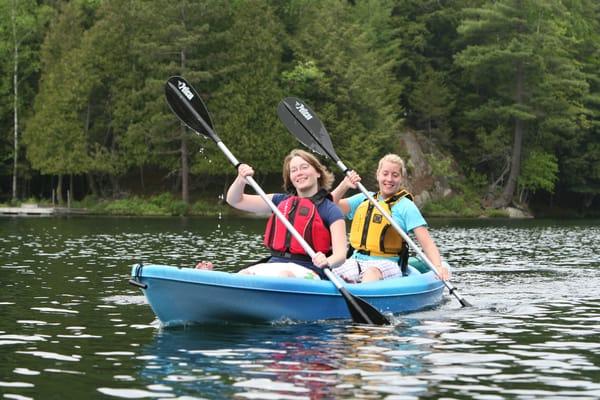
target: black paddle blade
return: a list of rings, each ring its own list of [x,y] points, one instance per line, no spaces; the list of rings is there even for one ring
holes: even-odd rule
[[[288,108],[287,104],[281,101],[277,108],[277,114],[286,127],[304,146],[321,155],[327,156],[322,148],[312,137],[307,129],[303,126],[299,122]]]
[[[462,307],[471,307],[473,306],[470,302],[465,299],[461,297],[457,297]]]
[[[391,323],[385,316],[371,305],[362,299],[349,293],[346,288],[341,288],[340,291],[346,302],[354,323],[377,325],[390,325]]]
[[[173,76],[166,81],[165,88],[165,93],[168,105],[174,113],[182,122],[195,131],[216,141],[218,138],[213,129],[212,119],[206,106],[197,92],[185,79],[179,76]]]
[[[322,123],[314,111],[301,100],[294,97],[287,97],[280,102],[277,109],[278,116],[289,131],[304,145],[314,151],[322,155],[327,156],[337,162],[339,159],[333,147],[330,136]]]

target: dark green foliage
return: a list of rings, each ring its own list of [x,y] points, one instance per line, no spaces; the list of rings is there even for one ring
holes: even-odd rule
[[[484,143],[496,143],[495,150],[492,154],[484,153],[488,159],[474,159],[488,165],[494,206],[506,206],[512,202],[522,170],[522,161],[532,149],[541,148],[551,155],[560,153],[560,146],[576,141],[585,131],[585,108],[581,100],[589,88],[573,47],[578,39],[569,33],[563,17],[568,10],[560,2],[535,0],[503,0],[492,3],[484,3],[480,8],[464,8],[464,17],[458,28],[463,48],[455,56],[456,65],[463,70],[467,79],[465,88],[473,92],[461,106],[470,108],[465,114],[470,123],[479,124],[479,138]],[[556,176],[542,179],[553,182]],[[548,185],[541,185],[546,189],[553,189]],[[559,170],[555,169],[551,173],[556,174]],[[530,178],[522,177],[521,182]]]
[[[239,160],[254,165],[259,183],[277,189],[283,155],[299,146],[276,117],[276,106],[284,96],[300,96],[317,112],[329,132],[339,157],[369,179],[378,158],[390,151],[404,153],[397,139],[405,127],[426,136],[459,163],[460,172],[438,168],[460,197],[430,207],[448,211],[465,209],[480,213],[479,200],[487,196],[485,204],[506,205],[515,200],[525,202],[552,193],[555,199],[581,199],[585,207],[597,204],[600,187],[600,4],[594,0],[459,0],[271,1],[247,0],[162,0],[150,1],[80,0],[68,2],[4,1],[0,7],[0,195],[6,197],[12,173],[13,146],[13,68],[10,7],[18,3],[20,27],[32,31],[22,41],[19,107],[23,131],[19,162],[20,196],[38,195],[43,190],[29,187],[40,175],[63,176],[75,175],[88,186],[71,190],[104,198],[154,190],[181,193],[182,209],[189,211],[192,197],[215,198],[226,189],[236,172],[213,142],[193,134],[179,123],[166,104],[163,86],[169,75],[182,75],[198,89],[213,116],[216,131]]]
[[[449,118],[454,106],[453,95],[450,91],[445,83],[443,75],[437,72],[433,71],[430,67],[426,67],[425,72],[419,76],[417,81],[414,85],[413,90],[409,97],[409,103],[413,110],[416,127],[426,132],[430,139],[434,138],[442,144],[448,145],[450,141],[450,133]]]
[[[27,155],[33,167],[44,174],[82,174],[90,168],[91,161],[87,150],[84,115],[87,109],[87,99],[91,82],[80,75],[82,61],[78,56],[78,52],[86,25],[89,23],[83,9],[76,3],[66,3],[62,8],[59,16],[50,27],[41,51],[42,69],[43,69],[39,92],[35,100],[33,116],[28,120],[23,139],[27,147]]]
[[[275,110],[280,99],[284,97],[285,93],[278,84],[279,73],[283,50],[281,39],[284,35],[283,25],[274,15],[274,10],[265,2],[257,0],[238,3],[233,12],[233,23],[227,33],[225,41],[228,52],[225,58],[226,71],[209,105],[213,113],[220,137],[238,159],[251,165],[261,174],[279,172],[285,155],[291,148],[285,129],[278,119]],[[197,162],[196,171],[208,170],[212,173],[221,174],[225,168],[234,176],[235,172],[224,156],[213,152],[212,155],[203,154],[202,159]]]
[[[7,0],[0,2],[0,176],[11,176],[13,180],[12,200],[16,201],[22,188],[21,179],[30,177],[30,168],[24,156],[24,147],[21,142],[23,127],[23,122],[31,113],[32,104],[36,93],[40,67],[40,46],[44,37],[46,25],[52,16],[52,9],[47,6],[38,4],[32,0]]]
[[[175,199],[173,195],[168,193],[165,193],[145,199],[136,196],[126,199],[114,201],[107,204],[98,203],[92,210],[103,214],[120,215],[157,216],[174,216],[187,214],[188,208],[186,204],[180,200]]]
[[[402,112],[398,104],[401,87],[392,74],[392,42],[385,40],[390,34],[389,16],[392,10],[387,1],[372,1],[354,7],[347,3],[331,0],[314,3],[301,14],[290,45],[295,56],[287,71],[282,74],[284,86],[290,94],[304,99],[319,115],[331,135],[333,143],[340,157],[350,166],[359,171],[370,171],[375,161],[390,150],[398,133]]]

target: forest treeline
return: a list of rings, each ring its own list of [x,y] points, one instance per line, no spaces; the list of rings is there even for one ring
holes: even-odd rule
[[[72,0],[0,0],[0,201],[50,197],[53,189],[64,200],[65,188],[78,196],[117,197],[144,190],[154,178],[187,203],[197,194],[220,193],[236,172],[212,142],[194,135],[179,123],[164,100],[164,83],[169,76],[182,75],[198,89],[211,111],[216,131],[237,158],[253,165],[261,176],[279,180],[282,156],[297,144],[277,118],[276,105],[289,94],[304,99],[324,121],[339,156],[357,171],[372,171],[378,158],[390,151],[401,152],[397,137],[408,128],[432,141],[456,164],[462,179],[459,186],[476,192],[484,205],[496,208],[533,201],[597,208],[600,198],[600,4],[595,0],[269,0]]]

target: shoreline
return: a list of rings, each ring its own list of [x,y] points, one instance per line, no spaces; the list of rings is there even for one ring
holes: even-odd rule
[[[83,208],[76,208],[48,206],[33,204],[24,204],[18,207],[0,207],[0,217],[39,217],[92,216],[123,217],[127,218],[136,217],[193,217],[238,217],[254,219],[266,218],[268,215],[256,215],[239,211],[225,207],[221,210],[207,211],[196,213],[190,210],[182,214],[172,214],[167,211],[159,212],[138,213],[134,212],[128,213],[123,210],[116,212]],[[493,210],[490,214],[483,213],[479,215],[467,214],[462,215],[454,212],[444,213],[422,213],[426,219],[467,219],[471,220],[482,219],[499,220],[503,219],[520,220],[532,219],[537,220],[553,218],[558,219],[573,219],[600,218],[600,213],[591,212],[587,214],[582,214],[572,210],[560,210],[563,212],[542,212],[536,215],[510,207],[506,209]]]

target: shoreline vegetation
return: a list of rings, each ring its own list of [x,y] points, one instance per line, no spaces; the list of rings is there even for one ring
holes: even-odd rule
[[[122,199],[99,199],[89,195],[81,201],[73,201],[69,208],[66,204],[52,204],[49,200],[31,198],[21,202],[11,203],[0,203],[0,208],[7,207],[22,207],[61,208],[61,214],[120,216],[199,216],[207,217],[214,216],[233,216],[246,214],[229,207],[223,200],[203,198],[193,201],[188,205],[169,192],[151,196],[133,196]],[[584,211],[571,209],[543,209],[534,211],[513,207],[508,207],[499,209],[491,208],[483,208],[478,201],[470,199],[465,196],[456,195],[452,197],[429,202],[422,207],[423,214],[428,218],[543,218],[547,217],[560,218],[577,218],[600,217],[591,210]],[[71,214],[68,209],[74,210]]]

